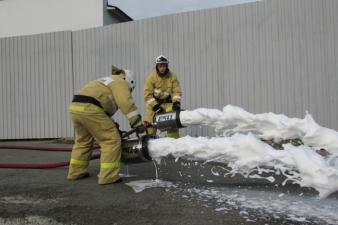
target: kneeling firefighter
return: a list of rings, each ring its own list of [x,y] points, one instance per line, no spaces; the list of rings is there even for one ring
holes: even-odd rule
[[[74,97],[69,109],[76,133],[75,143],[72,150],[70,163],[67,180],[75,180],[89,176],[87,170],[92,150],[92,146],[95,138],[101,149],[100,168],[98,184],[106,184],[119,182],[123,180],[119,176],[121,153],[121,138],[115,123],[111,118],[119,108],[129,121],[132,128],[136,128],[136,133],[143,133],[145,128],[142,122],[141,116],[138,112],[131,93],[135,86],[135,82],[131,71],[119,69],[113,66],[112,71],[112,75],[92,81],[83,87]]]
[[[181,103],[181,88],[178,80],[176,74],[169,70],[169,61],[165,56],[161,55],[156,58],[155,63],[155,68],[149,76],[147,77],[144,88],[144,99],[146,102],[146,118],[145,122],[149,134],[156,134],[156,129],[153,125],[155,115],[168,112],[179,111],[181,110],[180,101]],[[167,130],[167,137],[179,138],[179,133],[178,129]]]

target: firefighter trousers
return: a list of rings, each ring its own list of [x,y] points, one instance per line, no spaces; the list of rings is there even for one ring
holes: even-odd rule
[[[106,184],[113,183],[119,179],[119,175],[121,154],[121,139],[118,131],[112,119],[102,112],[92,113],[78,112],[80,113],[71,112],[71,118],[73,122],[75,130],[75,143],[72,150],[70,164],[67,178],[70,180],[75,180],[81,178],[87,174],[87,169],[92,152],[92,149],[94,138],[101,148],[100,165],[100,170],[98,180],[98,184]]]

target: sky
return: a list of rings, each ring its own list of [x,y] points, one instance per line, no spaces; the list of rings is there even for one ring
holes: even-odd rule
[[[108,0],[109,4],[115,6],[119,8],[135,20],[171,14],[209,8],[222,7],[222,6],[238,4],[257,1],[258,0],[169,0],[121,0]]]

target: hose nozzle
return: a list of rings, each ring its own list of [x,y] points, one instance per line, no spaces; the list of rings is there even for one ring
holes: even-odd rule
[[[152,159],[149,153],[148,146],[148,141],[156,138],[156,136],[150,135],[144,135],[144,136],[128,139],[122,139],[122,150],[121,161],[124,163],[135,163],[151,161]]]
[[[158,130],[165,131],[178,128],[182,128],[185,127],[181,124],[180,117],[180,111],[175,111],[169,113],[159,114],[155,116],[155,120],[154,124]]]

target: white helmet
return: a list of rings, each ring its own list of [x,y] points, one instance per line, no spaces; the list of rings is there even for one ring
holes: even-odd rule
[[[169,62],[167,58],[168,57],[163,56],[165,55],[161,55],[159,56],[155,59],[155,63],[156,65],[159,64],[169,64]]]
[[[130,70],[126,69],[124,70],[125,72],[125,79],[128,83],[130,87],[130,88],[132,92],[135,88],[135,81],[133,72]]]

